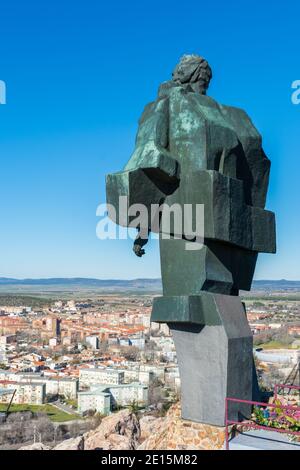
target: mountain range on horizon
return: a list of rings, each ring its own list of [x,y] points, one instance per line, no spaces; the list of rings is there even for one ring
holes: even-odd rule
[[[127,279],[108,279],[86,278],[74,277],[76,278],[42,278],[38,279],[30,278],[20,279],[14,278],[0,277],[0,287],[11,286],[62,286],[78,288],[130,288],[143,289],[152,290],[161,289],[161,278],[141,278],[125,280]],[[283,279],[279,280],[253,280],[252,289],[267,290],[300,290],[300,280],[290,280]]]

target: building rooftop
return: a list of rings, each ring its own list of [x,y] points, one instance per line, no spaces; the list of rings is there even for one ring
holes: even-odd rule
[[[15,390],[16,389],[11,389],[5,388],[7,389],[0,388],[0,396],[6,395],[8,394],[12,394]]]
[[[80,392],[79,391],[78,395],[93,395],[95,396],[100,395],[108,397],[110,397],[110,394],[107,392],[105,392],[105,389],[109,388],[106,386],[104,389],[100,388],[95,390]]]
[[[92,373],[103,372],[110,374],[115,374],[122,373],[119,370],[111,368],[89,368],[87,369],[81,369],[81,372],[88,372]]]

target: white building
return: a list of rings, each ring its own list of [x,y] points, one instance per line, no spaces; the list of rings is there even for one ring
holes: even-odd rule
[[[164,382],[165,378],[165,374],[166,366],[164,365],[159,365],[145,364],[141,364],[139,368],[140,368],[140,371],[145,371],[152,372],[155,379],[156,378],[157,378]]]
[[[16,342],[16,335],[4,335],[0,336],[0,346],[4,346],[4,347],[8,345]]]
[[[42,383],[45,383],[46,389],[46,394],[57,395],[62,395],[67,398],[72,399],[76,399],[78,393],[79,383],[78,379],[73,378],[57,377],[51,377],[47,378],[43,378]]]
[[[174,367],[168,367],[166,368],[165,377],[165,384],[169,387],[175,389],[173,390],[178,390],[180,387],[180,377],[179,370],[178,366]]]
[[[272,350],[254,351],[254,356],[259,360],[267,363],[290,364],[295,364],[299,363],[300,355],[299,350],[285,349],[281,349],[277,350]]]
[[[99,386],[91,389],[91,390],[83,392],[79,392],[78,397],[78,412],[83,413],[89,410],[94,410],[105,415],[109,414],[110,410],[120,406],[128,406],[134,402],[141,406],[147,406],[148,402],[148,387],[138,383],[133,383],[129,384],[123,384],[107,386]]]
[[[12,381],[0,381],[0,385],[1,389],[12,389],[16,391],[13,400],[13,404],[21,404],[40,405],[45,402],[45,397],[46,393],[45,388],[45,384],[38,383],[34,382],[30,383],[20,383]],[[5,394],[0,394],[0,403],[9,403],[13,395]]]
[[[124,374],[124,381],[127,383],[134,382],[138,382],[144,385],[149,385],[153,379],[154,375],[152,371],[145,371],[138,369],[140,368],[137,368],[133,369],[125,369],[123,370]]]
[[[86,336],[86,340],[85,338],[86,343],[92,347],[92,348],[96,350],[99,349],[99,340],[98,336],[94,336],[96,335],[92,336]]]
[[[142,336],[129,336],[130,346],[134,346],[140,349],[144,349],[145,347],[145,338]]]
[[[0,370],[0,381],[14,381],[18,382],[18,375],[17,373],[9,372],[11,371]]]
[[[111,368],[93,368],[91,369],[81,369],[80,372],[79,383],[80,387],[89,387],[95,384],[108,384],[106,385],[120,384],[124,382],[124,372]]]
[[[92,390],[85,392],[80,392],[78,395],[78,412],[82,414],[87,411],[92,410],[107,416],[110,412],[111,404],[111,397],[110,393],[104,392],[100,390]]]
[[[66,398],[75,399],[77,398],[79,383],[78,379],[74,378],[62,377],[46,377],[38,373],[12,373],[5,371],[0,371],[0,380],[12,381],[17,383],[40,384],[45,384],[45,394],[58,395],[62,395],[66,397]]]
[[[134,402],[141,406],[148,406],[148,387],[142,384],[138,383],[131,383],[129,384],[122,384],[111,386],[106,390],[111,394],[112,400],[112,407],[121,406],[127,406]]]
[[[49,339],[49,345],[52,349],[52,347],[56,347],[58,343],[57,338],[53,338]]]
[[[5,364],[9,363],[8,362],[8,360],[6,348],[1,345],[0,346],[0,363]]]
[[[145,339],[143,336],[139,335],[134,335],[130,336],[120,337],[118,341],[121,347],[122,346],[134,346],[140,349],[144,349],[145,345]]]

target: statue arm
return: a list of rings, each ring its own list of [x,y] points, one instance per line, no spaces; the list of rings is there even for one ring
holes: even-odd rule
[[[139,121],[139,127],[136,140],[136,147],[129,161],[125,167],[125,170],[132,170],[140,169],[144,170],[148,177],[155,182],[161,180],[165,182],[179,180],[180,170],[178,162],[170,153],[168,149],[169,143],[169,99],[165,97],[147,105]]]
[[[119,200],[120,196],[127,196],[128,207],[137,204],[144,204],[148,210],[149,216],[147,226],[138,227],[138,233],[133,248],[135,254],[140,257],[145,253],[143,246],[147,243],[149,231],[151,226],[151,205],[156,204],[160,205],[167,195],[171,194],[179,187],[180,170],[178,162],[170,154],[168,150],[169,138],[169,98],[159,98],[156,102],[147,105],[139,122],[139,129],[137,134],[135,150],[123,171],[107,176],[106,182],[107,202],[117,210],[107,213],[114,222],[124,226],[129,226],[130,218],[127,213],[120,214],[120,205]]]

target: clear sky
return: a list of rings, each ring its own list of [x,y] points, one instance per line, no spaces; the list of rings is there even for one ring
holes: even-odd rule
[[[96,238],[96,206],[105,200],[105,174],[122,169],[133,149],[138,119],[145,104],[155,98],[159,83],[168,79],[175,64],[183,53],[198,53],[208,59],[215,75],[208,93],[222,103],[245,108],[263,135],[265,151],[273,162],[267,207],[277,213],[278,251],[277,255],[260,255],[255,277],[262,279],[300,279],[299,217],[300,197],[300,107],[291,103],[291,83],[300,78],[299,32],[300,4],[295,1],[222,0],[181,2],[174,0],[131,1],[70,0],[10,0],[0,4],[0,56],[1,60],[0,77],[7,84],[7,105],[0,105],[0,156],[1,160],[0,209],[0,276],[27,277],[74,276],[106,278],[158,277],[160,273],[158,245],[154,240],[146,247],[147,255],[140,260],[131,252],[131,241],[101,241]]]

